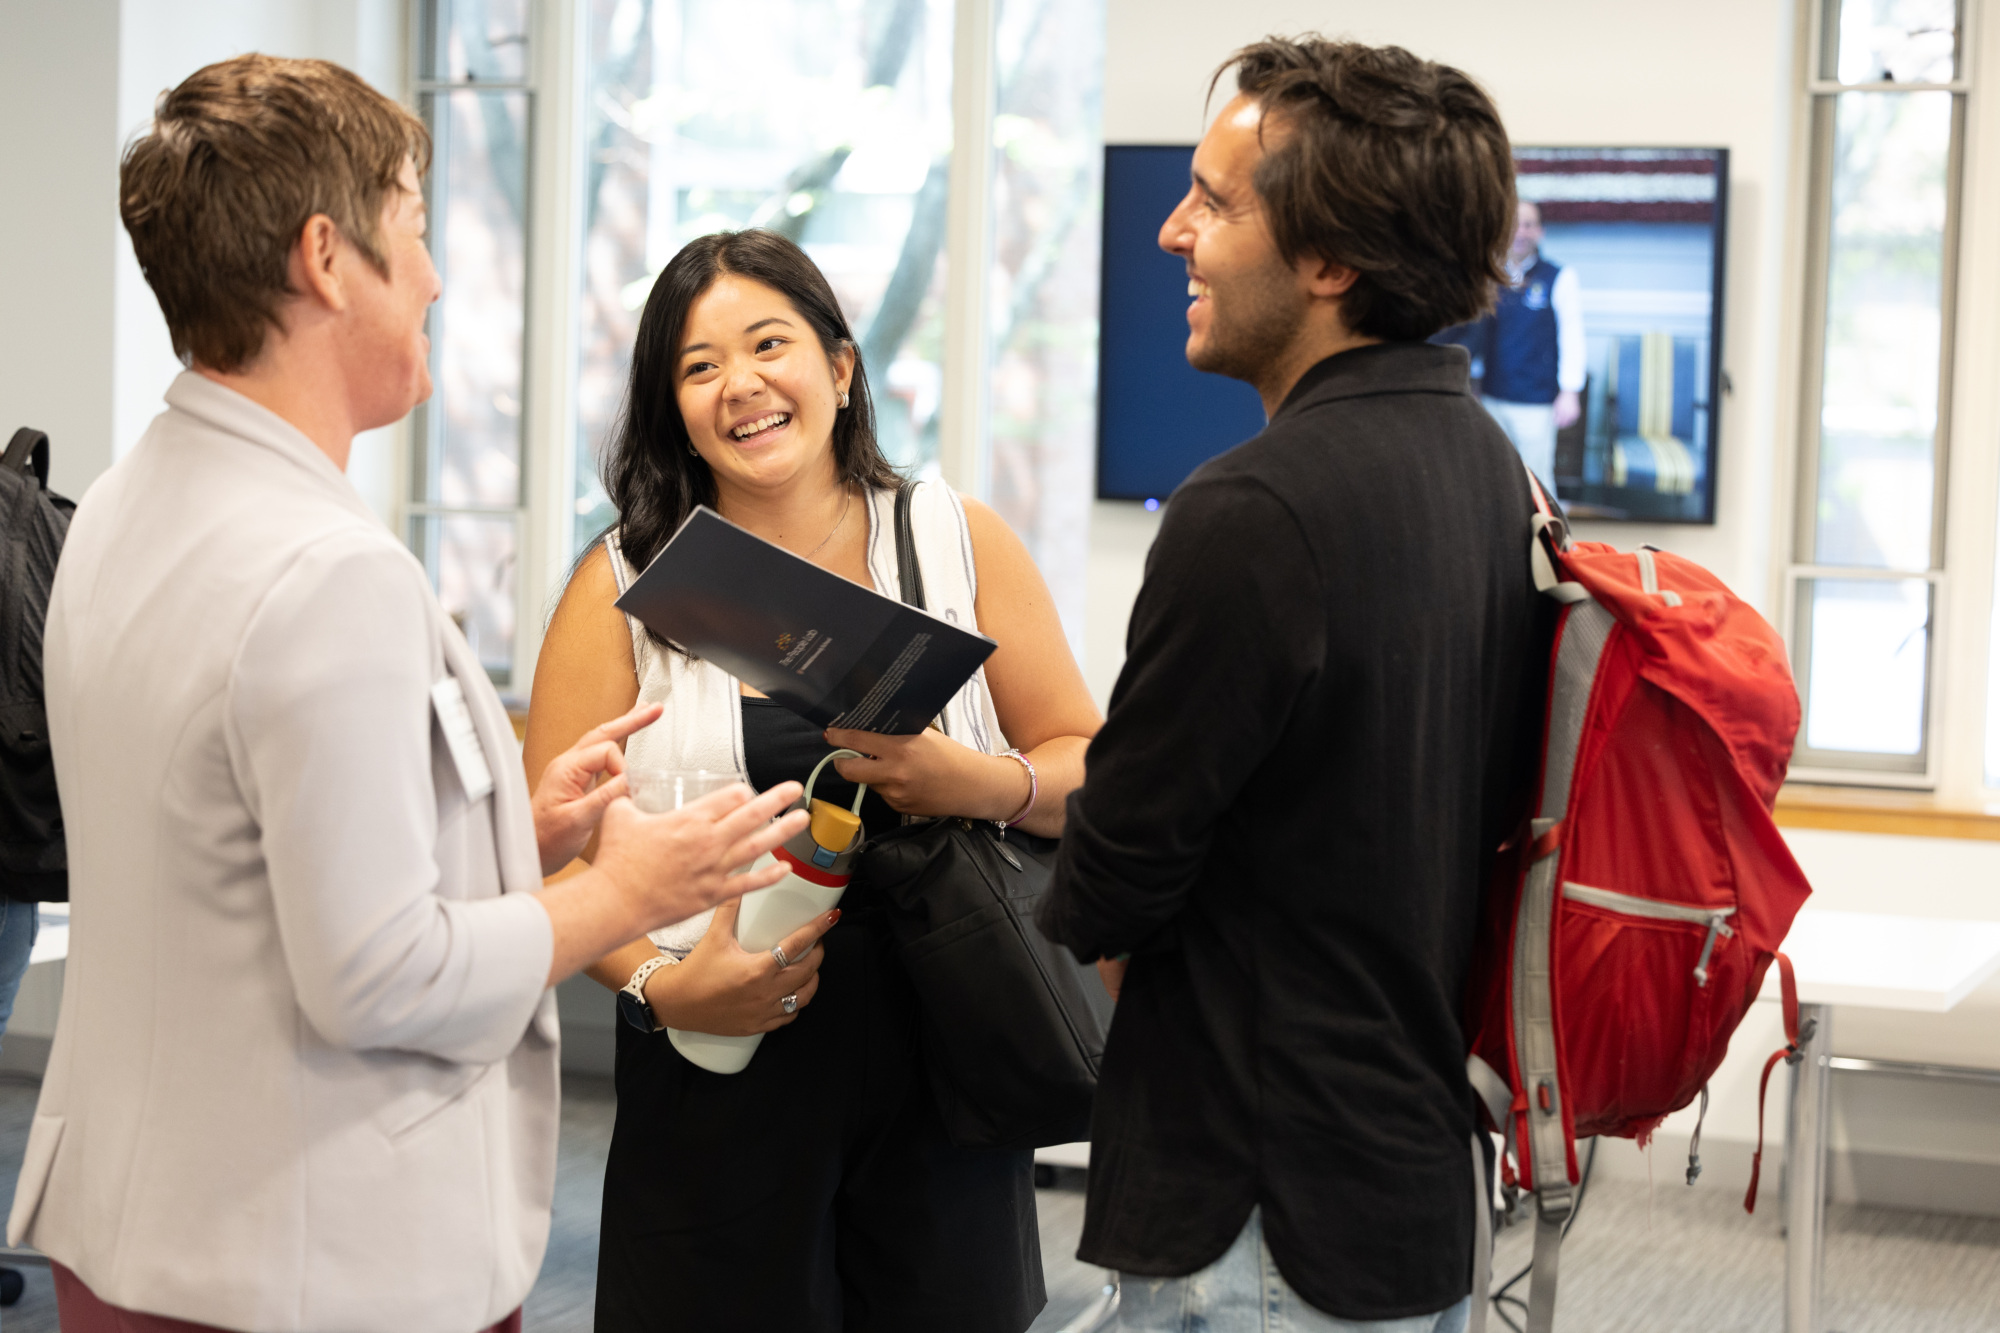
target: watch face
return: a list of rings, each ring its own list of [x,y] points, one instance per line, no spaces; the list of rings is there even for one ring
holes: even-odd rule
[[[617,1001],[620,1013],[625,1020],[640,1031],[649,1034],[655,1031],[653,1017],[650,1008],[644,1000],[628,991],[621,990],[617,994]]]

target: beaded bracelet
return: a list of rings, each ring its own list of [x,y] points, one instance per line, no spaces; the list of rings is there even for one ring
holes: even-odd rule
[[[1029,815],[1035,806],[1038,795],[1038,775],[1032,762],[1016,747],[1004,753],[1001,757],[1011,758],[1017,761],[1024,767],[1030,780],[1030,792],[1026,802],[1018,812],[1006,819],[995,821],[1003,838],[1008,826],[1018,824]]]

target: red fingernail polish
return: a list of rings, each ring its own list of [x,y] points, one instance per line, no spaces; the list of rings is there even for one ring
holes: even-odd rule
[[[841,916],[841,910],[837,908],[829,912],[829,925],[837,923]]]

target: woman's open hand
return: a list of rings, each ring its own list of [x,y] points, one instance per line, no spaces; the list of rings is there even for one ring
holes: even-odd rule
[[[949,738],[933,727],[913,736],[896,736],[846,729],[827,729],[824,736],[831,745],[860,752],[869,758],[835,760],[835,766],[844,779],[866,783],[899,813],[922,816],[954,815],[977,819],[1002,820],[1019,811],[1028,800],[1029,782],[1025,768],[1014,759],[983,754]]]
[[[620,717],[592,729],[547,764],[533,794],[532,809],[544,876],[552,874],[582,852],[610,803],[627,792],[622,741],[658,718],[663,710],[659,703],[638,705]]]
[[[839,918],[839,909],[820,914],[779,944],[789,963],[782,969],[771,952],[747,952],[734,936],[740,901],[732,899],[718,907],[705,935],[680,965],[656,970],[646,984],[646,997],[658,1023],[678,1029],[724,1036],[740,1036],[768,1032],[788,1024],[808,1005],[818,989],[818,970],[825,953],[817,943]],[[786,1014],[782,1000],[796,994],[795,1012]]]

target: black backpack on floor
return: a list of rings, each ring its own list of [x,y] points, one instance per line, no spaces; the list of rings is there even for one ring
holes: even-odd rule
[[[45,712],[43,681],[43,630],[57,561],[75,505],[47,488],[49,438],[41,432],[24,427],[14,434],[0,462],[0,629],[0,896],[19,901],[66,901],[68,894],[66,850]]]

